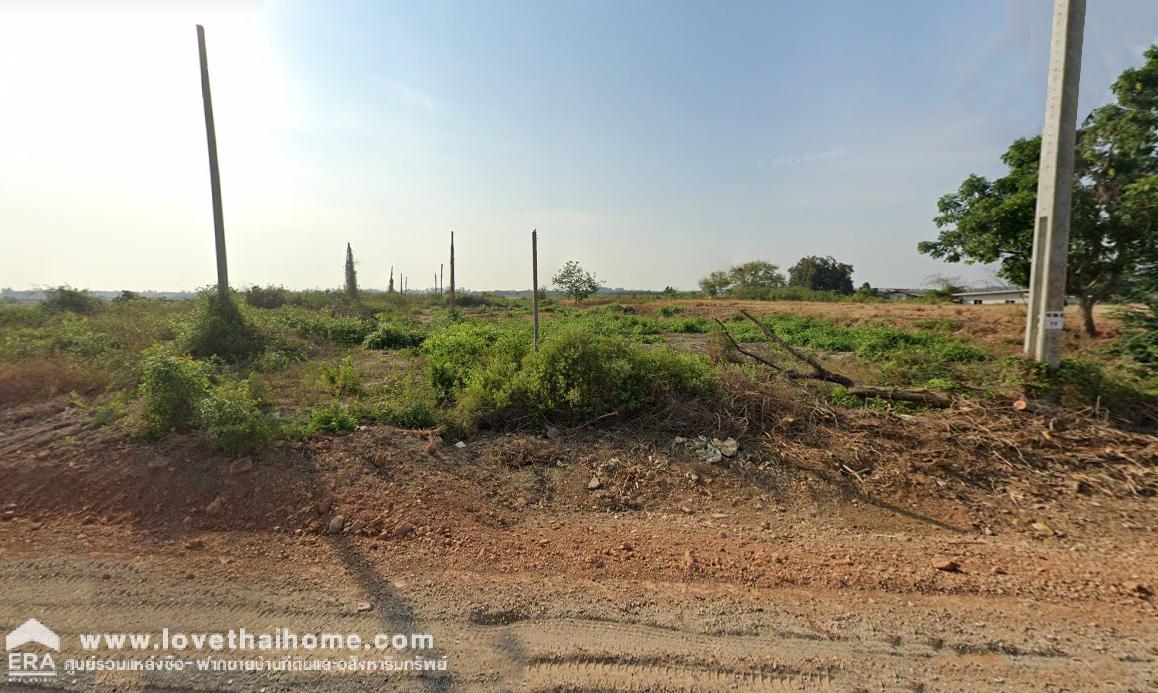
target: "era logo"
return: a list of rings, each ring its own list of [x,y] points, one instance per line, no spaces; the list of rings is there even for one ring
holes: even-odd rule
[[[60,647],[60,637],[35,619],[30,619],[8,634],[4,640],[7,652],[8,676],[10,682],[42,680],[56,676],[56,668],[51,653],[44,651],[42,655],[30,650],[32,645],[40,645],[37,649],[59,651]]]

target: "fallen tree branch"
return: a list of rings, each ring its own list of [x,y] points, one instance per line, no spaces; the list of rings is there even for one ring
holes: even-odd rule
[[[927,406],[945,408],[951,405],[952,400],[946,394],[928,390],[915,390],[892,388],[885,388],[870,386],[855,386],[848,388],[848,393],[855,396],[865,398],[877,398],[896,401],[903,401],[921,404]]]
[[[848,377],[831,372],[813,358],[798,350],[780,337],[766,325],[758,320],[745,310],[739,312],[751,321],[771,340],[793,356],[812,367],[814,371],[813,375],[803,377],[809,377],[820,380],[837,383],[851,388],[856,384]]]
[[[745,310],[739,312],[757,325],[766,336],[790,354],[811,367],[812,373],[804,373],[783,369],[773,363],[767,358],[742,347],[719,319],[713,318],[733,347],[739,352],[791,379],[812,379],[835,383],[844,386],[850,395],[862,398],[877,398],[894,401],[902,401],[915,403],[930,407],[947,408],[953,403],[949,395],[925,389],[905,389],[858,385],[849,377],[830,371],[812,357],[792,346]]]
[[[728,331],[725,325],[718,318],[712,318],[720,327],[723,333],[734,348],[739,352],[777,371],[781,371],[782,369],[767,359],[754,352],[748,350],[742,347],[732,336]]]

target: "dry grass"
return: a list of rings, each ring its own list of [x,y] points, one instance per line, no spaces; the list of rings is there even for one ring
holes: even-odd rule
[[[84,395],[94,394],[109,386],[103,370],[58,358],[35,358],[13,363],[0,363],[0,407],[12,406],[72,392]]]

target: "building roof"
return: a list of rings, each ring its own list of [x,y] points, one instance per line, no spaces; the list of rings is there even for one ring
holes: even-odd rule
[[[1007,294],[1011,293],[1022,294],[1028,293],[1028,289],[1016,287],[998,289],[986,289],[982,290],[958,292],[953,294],[954,297],[987,295],[994,294]]]

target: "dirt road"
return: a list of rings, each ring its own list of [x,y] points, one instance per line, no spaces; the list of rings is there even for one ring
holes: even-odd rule
[[[741,453],[726,465],[706,465],[667,443],[625,434],[566,432],[561,440],[526,434],[479,438],[462,448],[424,436],[383,428],[282,446],[253,459],[227,460],[203,451],[194,439],[147,444],[115,430],[74,425],[68,412],[35,418],[37,428],[12,427],[0,443],[0,625],[6,632],[33,617],[62,637],[57,660],[154,655],[80,647],[79,634],[250,631],[430,634],[435,648],[417,653],[446,667],[434,672],[174,671],[65,672],[36,686],[79,690],[682,690],[1151,690],[1158,686],[1158,613],[1153,596],[1158,544],[1151,499],[1079,493],[1041,475],[1003,477],[993,490],[941,474],[918,486],[912,469],[905,477],[920,493],[854,494],[839,481],[763,457],[757,441],[742,440]],[[294,653],[311,662],[372,656],[354,649]],[[1114,450],[1141,461],[1150,439],[1117,437]],[[154,653],[225,660],[256,656],[227,646],[220,651]],[[9,690],[33,689],[32,682],[7,681]],[[415,651],[372,654],[413,660]]]
[[[34,616],[63,637],[62,655],[77,657],[76,634],[91,632],[159,632],[162,626],[192,634],[242,628],[256,633],[283,626],[296,632],[429,633],[448,670],[421,677],[411,672],[337,673],[137,672],[63,675],[52,685],[84,691],[96,684],[119,690],[377,690],[381,688],[456,690],[776,690],[819,687],[838,690],[1087,689],[1144,690],[1158,683],[1158,622],[1151,604],[1132,596],[1072,600],[967,593],[980,577],[936,572],[926,560],[930,546],[951,547],[957,536],[945,531],[869,538],[869,545],[891,565],[874,564],[868,553],[833,561],[832,573],[857,581],[854,589],[792,587],[764,588],[708,581],[596,580],[564,572],[440,570],[430,561],[347,536],[300,537],[263,533],[200,533],[193,539],[127,534],[119,527],[35,523],[18,519],[5,523],[0,583],[0,623],[15,624]],[[1067,552],[991,545],[963,563],[962,571],[980,570],[985,560],[1008,561],[1006,582],[1046,594],[1064,575],[1047,575],[1038,568],[1091,571],[1090,563],[1058,564]],[[865,588],[873,574],[908,568],[930,582],[963,581],[963,594]],[[527,541],[527,554],[552,552],[554,543],[576,539],[540,526],[513,530],[513,541]],[[605,533],[623,532],[627,526],[622,520],[573,517]],[[818,541],[841,552],[854,538],[836,531]],[[678,540],[700,539],[706,555],[713,544],[712,533],[684,534]],[[1130,579],[1113,569],[1097,573],[1104,580]],[[785,542],[770,539],[764,545],[786,550]],[[787,549],[786,562],[804,559]],[[218,658],[253,655],[224,651]],[[1101,564],[1101,552],[1093,552],[1089,562]]]

